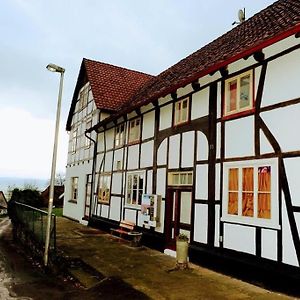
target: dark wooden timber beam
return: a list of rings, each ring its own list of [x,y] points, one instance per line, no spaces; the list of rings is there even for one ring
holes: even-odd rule
[[[174,92],[173,93],[172,91],[171,96],[173,100],[177,100],[177,95],[176,91]]]
[[[229,73],[227,67],[228,66],[224,67],[223,67],[219,69],[219,71],[222,77],[227,77]]]
[[[152,105],[155,107],[158,107],[158,99],[152,101]]]

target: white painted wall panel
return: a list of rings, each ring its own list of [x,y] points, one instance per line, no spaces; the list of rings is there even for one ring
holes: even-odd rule
[[[215,182],[215,198],[216,200],[220,200],[220,183],[221,173],[220,175],[221,170],[220,165],[218,162],[216,165],[215,163],[215,179],[216,177]]]
[[[208,165],[204,164],[206,165],[197,165],[196,170],[196,184],[195,191],[196,189],[195,195],[196,199],[202,199],[206,200],[208,197]]]
[[[261,66],[257,68],[255,68],[254,73],[254,84],[255,91],[254,93],[256,99],[257,88],[258,90],[259,83],[261,72],[262,67]]]
[[[219,159],[221,155],[221,124],[220,122],[216,124],[216,158]]]
[[[208,141],[205,135],[205,134],[200,131],[198,131],[197,134],[197,160],[208,160]]]
[[[141,167],[148,167],[153,166],[153,150],[154,144],[153,140],[146,143],[142,143],[141,148]]]
[[[112,178],[112,190],[111,192],[115,194],[121,194],[122,184],[122,173],[113,173]]]
[[[283,263],[289,264],[290,265],[299,266],[294,244],[291,233],[289,220],[288,217],[285,202],[285,198],[283,193],[282,196],[282,241],[283,245],[282,258]]]
[[[142,139],[145,139],[150,138],[154,136],[154,127],[155,117],[155,113],[156,112],[152,111],[151,112],[144,114],[143,119],[143,126],[142,135]]]
[[[128,147],[128,164],[127,166],[129,170],[132,169],[136,169],[138,168],[139,150],[139,145],[135,145]]]
[[[192,120],[205,116],[207,116],[209,112],[209,89],[207,88],[204,89],[197,92],[192,95],[192,105],[191,118]]]
[[[217,87],[217,118],[220,118],[221,117],[222,107],[222,103],[221,98],[222,100],[221,93],[221,82],[218,82]]]
[[[118,221],[120,221],[120,217],[121,203],[121,198],[117,197],[111,197],[110,204],[110,219]]]
[[[265,106],[288,100],[300,97],[300,49],[279,58],[268,63],[268,65],[264,88],[262,102],[262,106]],[[286,72],[281,71],[286,69]]]
[[[261,129],[260,131],[260,150],[261,154],[272,153],[274,152],[274,150],[270,143],[266,137],[263,131]]]
[[[178,98],[186,95],[189,93],[191,93],[193,90],[192,86],[191,85],[191,84],[188,85],[182,88],[177,89],[177,96]]]
[[[153,173],[153,172],[154,171],[151,170],[147,171],[147,182],[146,193],[151,194],[152,194],[152,185],[153,177],[152,179]]]
[[[211,75],[207,75],[203,77],[199,78],[199,82],[201,86],[203,86],[207,84],[212,82],[221,78],[220,72],[218,72],[214,73],[211,77]]]
[[[180,136],[178,133],[177,135],[171,136],[169,139],[169,163],[168,161],[169,168],[179,168],[179,159],[180,141]]]
[[[277,231],[274,230],[262,229],[261,240],[261,253],[262,257],[273,260],[277,261]]]
[[[137,214],[136,210],[126,209],[125,207],[125,215],[124,219],[125,219],[132,222],[136,223],[136,212]]]
[[[109,150],[113,148],[114,144],[114,128],[110,128],[112,129],[107,130],[105,134],[106,136],[106,150]]]
[[[219,247],[220,243],[220,238],[219,240],[220,232],[219,234],[220,230],[219,231],[220,227],[220,205],[216,205],[215,208],[215,236],[214,245],[215,247]]]
[[[250,227],[238,225],[230,224],[224,224],[224,234],[223,238],[224,244],[224,248],[226,248],[234,250],[241,252],[249,253],[254,255],[255,253],[256,246],[255,245],[255,229],[254,227]]]
[[[112,163],[113,155],[113,151],[109,151],[111,152],[107,152],[105,158],[105,164],[104,168],[105,172],[111,172],[112,170]]]
[[[163,233],[164,231],[164,223],[165,207],[165,201],[161,201],[160,219],[160,226],[156,227],[155,230],[157,232]]]
[[[98,136],[98,140],[97,151],[102,152],[100,151],[104,151],[104,133],[99,133]]]
[[[117,170],[117,161],[121,161],[121,167],[123,164],[123,148],[119,149],[114,152],[114,159],[113,170]]]
[[[181,160],[182,167],[192,167],[194,162],[194,142],[195,132],[193,131],[189,131],[191,132],[187,132],[183,133],[182,138],[182,162]]]
[[[157,163],[158,167],[160,165],[166,165],[167,163],[167,139],[164,139],[162,143],[160,145],[158,149],[157,156]]]
[[[207,205],[203,204],[195,204],[195,212],[194,231],[194,241],[200,242],[203,243],[207,243],[207,238],[208,218],[208,209]]]
[[[225,123],[225,158],[231,157],[235,157],[250,156],[254,155],[254,116],[249,116],[235,120],[229,121]]]
[[[165,106],[164,106],[160,108],[160,115],[159,130],[162,130],[171,127],[172,123],[172,104],[170,104]]]
[[[281,148],[283,152],[290,151],[295,151],[300,149],[300,136],[298,130],[295,130],[296,128],[300,128],[300,104],[297,104],[274,110],[262,113],[261,115],[266,124],[275,137],[279,143]],[[299,96],[300,94],[300,83],[299,85]],[[278,125],[280,121],[280,126]],[[300,80],[300,74],[299,77]]]
[[[160,195],[164,198],[165,197],[166,181],[166,169],[164,168],[159,168],[161,169],[157,169],[157,187],[156,194]]]
[[[300,180],[299,174],[300,166],[300,158],[287,158],[289,159],[284,159],[284,162],[288,181],[292,200],[292,204],[295,206],[300,206],[300,190],[299,186]]]
[[[109,206],[107,205],[101,205],[101,217],[106,218],[108,218],[109,210]]]

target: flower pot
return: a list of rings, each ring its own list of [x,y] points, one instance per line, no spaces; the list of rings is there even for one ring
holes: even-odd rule
[[[188,250],[188,241],[184,241],[178,240],[176,242],[176,254],[177,264],[187,264]]]

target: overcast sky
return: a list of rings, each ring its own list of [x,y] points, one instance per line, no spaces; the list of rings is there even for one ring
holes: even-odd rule
[[[191,0],[109,0],[0,0],[0,34],[1,38],[0,57],[1,64],[0,75],[0,177],[15,177],[49,178],[50,172],[55,116],[59,79],[59,74],[48,72],[45,67],[49,63],[54,63],[66,68],[63,96],[63,106],[61,120],[61,132],[57,168],[58,172],[64,172],[66,161],[68,136],[65,132],[66,119],[81,62],[83,57],[105,62],[156,75],[167,68],[232,28],[232,24],[237,18],[238,9],[246,7],[246,17],[250,17],[275,1],[272,0],[213,0],[209,1]]]

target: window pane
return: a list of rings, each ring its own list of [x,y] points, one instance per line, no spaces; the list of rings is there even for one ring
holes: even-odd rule
[[[227,102],[227,111],[230,112],[236,110],[237,96],[237,80],[235,80],[229,83],[229,98]]]
[[[184,122],[188,120],[188,100],[184,100],[182,103],[182,109],[181,118],[181,122]]]
[[[193,181],[193,178],[192,173],[189,173],[188,176],[188,184],[191,185],[192,185]]]
[[[133,189],[132,196],[132,201],[131,202],[132,204],[136,204],[137,202],[137,190],[135,189]]]
[[[180,184],[179,183],[179,174],[173,174],[173,181],[172,179],[173,182],[172,183],[176,185]]]
[[[238,193],[236,192],[229,192],[228,195],[228,214],[237,215],[238,213]]]
[[[233,168],[235,169],[229,169],[229,174],[228,178],[229,182],[228,181],[229,190],[232,191],[237,191],[238,189],[238,168]]]
[[[258,167],[258,191],[263,191],[270,192],[271,190],[271,167],[269,166]]]
[[[191,192],[181,192],[180,202],[180,223],[190,224],[191,216]]]
[[[242,215],[245,216],[253,217],[254,208],[253,203],[253,193],[243,193],[242,200]]]
[[[254,182],[253,180],[254,176],[253,168],[243,168],[243,191],[253,191],[254,189]]]
[[[259,193],[258,196],[258,218],[262,218],[269,219],[271,218],[271,194],[269,193]]]
[[[240,108],[244,108],[249,106],[250,104],[250,75],[249,75],[242,77],[240,83]]]
[[[179,102],[177,102],[175,106],[175,124],[176,124],[180,123],[181,119],[180,120],[181,110],[181,103]]]

